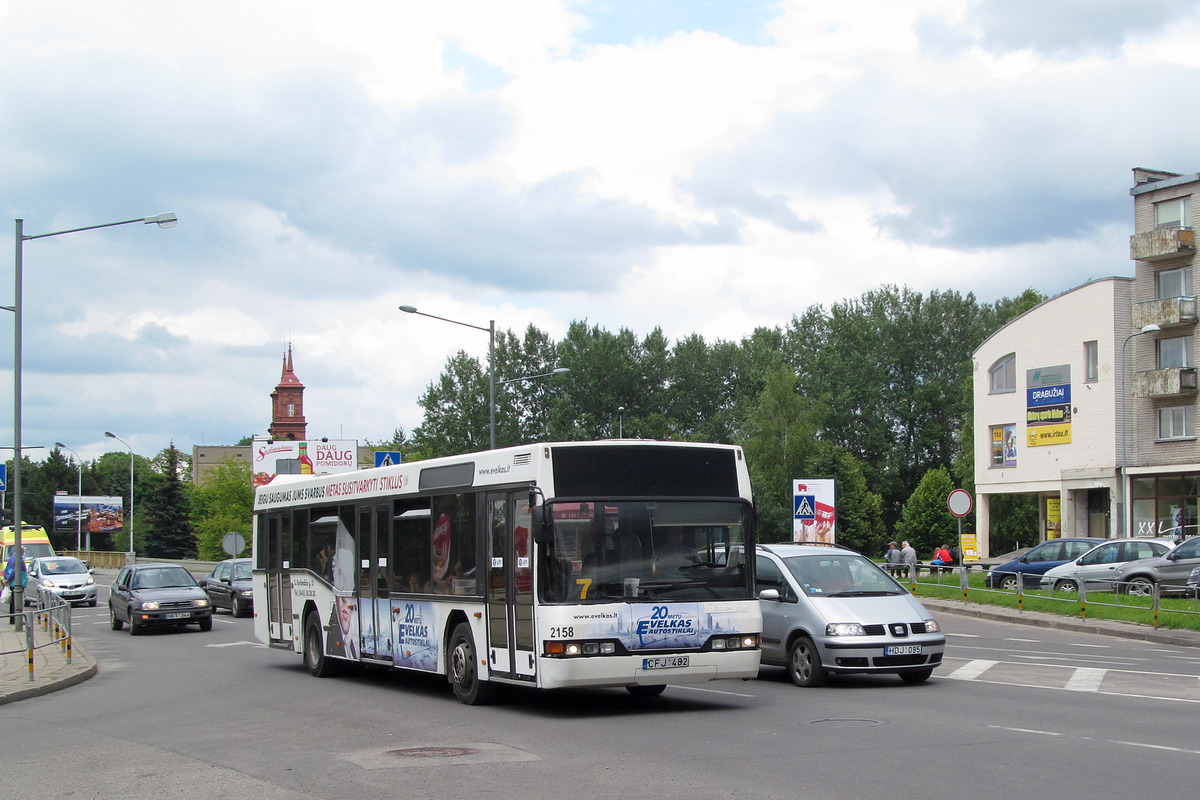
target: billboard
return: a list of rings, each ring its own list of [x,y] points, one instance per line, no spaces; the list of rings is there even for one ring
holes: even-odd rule
[[[354,471],[357,467],[357,440],[323,440],[309,441],[287,440],[256,440],[252,446],[252,481],[254,486],[267,485],[277,474],[330,474]]]
[[[119,530],[123,527],[123,497],[64,495],[56,495],[53,500],[54,531],[62,533],[72,532],[95,533]]]
[[[793,530],[793,541],[835,543],[836,508],[835,503],[835,481],[831,479],[814,479],[812,480],[793,480],[794,511]]]

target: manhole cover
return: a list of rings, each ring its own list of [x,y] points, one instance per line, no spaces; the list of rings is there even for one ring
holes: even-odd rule
[[[833,718],[831,719],[822,719],[810,721],[809,725],[817,725],[829,727],[845,728],[866,727],[881,725],[883,724],[880,720],[864,719],[842,718]]]
[[[416,747],[386,751],[387,755],[398,757],[437,758],[449,758],[453,757],[475,755],[479,753],[479,749],[467,747]]]

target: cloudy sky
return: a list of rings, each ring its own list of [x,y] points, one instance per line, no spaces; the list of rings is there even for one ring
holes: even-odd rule
[[[521,331],[532,322],[559,339],[570,322],[736,340],[759,326],[782,325],[809,306],[852,298],[884,284],[969,292],[986,302],[1033,288],[1052,295],[1096,277],[1131,274],[1132,167],[1195,173],[1200,110],[1189,92],[1200,76],[1200,4],[1195,0],[783,0],[496,0],[163,3],[138,0],[0,0],[0,204],[33,235],[173,211],[181,221],[172,231],[138,223],[24,243],[23,443],[65,442],[88,459],[120,447],[102,435],[109,429],[149,457],[172,441],[183,450],[265,432],[284,353],[292,342],[311,437],[383,440],[422,421],[417,399],[457,348],[486,358],[486,334],[397,311],[400,304],[478,325]],[[12,443],[12,392],[0,386],[0,441]],[[0,319],[0,372],[12,372],[12,327]],[[12,268],[0,262],[0,305],[12,302]]]

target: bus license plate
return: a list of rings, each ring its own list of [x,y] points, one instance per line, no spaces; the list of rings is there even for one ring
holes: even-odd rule
[[[885,647],[885,656],[908,655],[922,655],[922,645],[903,645],[901,646],[889,646]]]
[[[689,656],[683,656],[659,657],[644,658],[642,668],[646,670],[673,668],[685,668],[689,666]]]
[[[191,612],[177,612],[175,613],[169,613],[165,615],[165,619],[187,619],[191,617]]]

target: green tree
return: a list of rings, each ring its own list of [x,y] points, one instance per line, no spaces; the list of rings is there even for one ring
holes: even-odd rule
[[[814,405],[796,392],[796,377],[788,368],[779,367],[768,374],[765,386],[746,423],[742,445],[745,452],[758,512],[760,540],[766,542],[790,541],[792,537],[793,504],[792,495],[792,479],[801,476],[817,478],[823,476],[807,474],[808,466],[816,462],[818,446],[816,435],[818,427]]]
[[[229,532],[241,533],[249,544],[251,538],[253,501],[254,493],[251,481],[251,466],[247,463],[226,459],[210,470],[203,484],[194,488],[192,492],[192,508],[193,520],[200,560],[219,560],[228,556],[222,549],[222,538]]]
[[[896,526],[898,536],[908,540],[922,557],[926,557],[937,546],[944,544],[958,546],[958,520],[949,510],[947,503],[948,495],[956,488],[947,467],[939,467],[930,470],[923,476],[916,489],[904,505],[901,517]]]
[[[131,506],[129,495],[130,489],[130,470],[131,458],[128,452],[107,452],[94,462],[93,470],[99,495],[123,498],[123,525],[120,533],[110,533],[113,549],[131,549],[140,553],[146,528],[137,526],[138,516],[136,507]],[[144,499],[154,476],[149,460],[135,454],[132,458],[134,502],[140,506]],[[130,545],[129,536],[131,524],[134,532],[134,542]],[[94,536],[93,548],[100,549]]]
[[[147,557],[176,559],[183,558],[195,558],[197,550],[196,538],[192,523],[190,502],[183,478],[186,469],[178,451],[172,443],[155,461],[162,466],[150,483],[149,495],[143,503],[144,515],[149,530],[143,533],[143,552]]]

